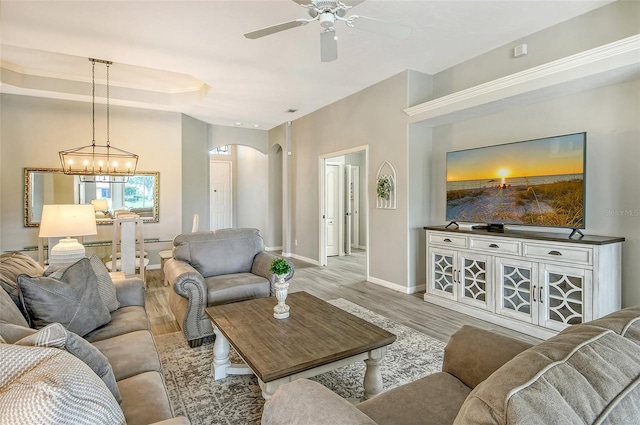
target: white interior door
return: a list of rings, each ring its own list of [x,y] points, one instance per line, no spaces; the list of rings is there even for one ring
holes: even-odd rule
[[[326,164],[325,169],[325,215],[326,237],[326,256],[336,256],[340,254],[339,239],[339,179],[339,166],[334,164]]]
[[[346,198],[345,207],[346,205],[345,218],[345,255],[351,255],[352,237],[353,213],[352,206],[353,208],[353,193],[352,168],[348,163],[345,167]]]
[[[232,210],[231,187],[231,163],[223,161],[211,161],[210,164],[210,212],[210,216],[211,230],[213,230],[232,227]]]

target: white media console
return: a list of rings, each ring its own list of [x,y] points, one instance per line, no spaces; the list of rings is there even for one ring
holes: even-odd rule
[[[427,289],[423,300],[543,339],[549,338],[569,325],[596,319],[621,308],[621,246],[624,238],[586,235],[579,239],[570,239],[564,234],[506,230],[503,234],[462,228],[448,229],[443,226],[426,227],[427,261]]]

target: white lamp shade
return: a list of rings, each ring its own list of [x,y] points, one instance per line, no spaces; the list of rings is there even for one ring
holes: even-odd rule
[[[108,203],[107,199],[102,198],[104,199],[95,199],[90,202],[93,206],[95,211],[104,211],[108,210]]]
[[[39,236],[45,238],[93,235],[97,234],[97,230],[94,207],[90,205],[66,204],[60,204],[58,205],[44,205],[41,218]]]

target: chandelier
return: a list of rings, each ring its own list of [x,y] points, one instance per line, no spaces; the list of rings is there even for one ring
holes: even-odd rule
[[[137,167],[138,155],[110,146],[109,121],[109,68],[112,62],[98,59],[88,58],[92,63],[92,141],[91,145],[60,151],[59,154],[64,174],[79,175],[82,182],[126,183],[129,177],[134,175]],[[95,138],[95,68],[96,62],[106,64],[106,145],[97,145]]]

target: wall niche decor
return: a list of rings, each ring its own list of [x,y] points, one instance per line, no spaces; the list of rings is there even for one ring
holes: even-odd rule
[[[381,165],[378,170],[376,178],[376,192],[377,198],[376,207],[380,209],[396,209],[396,188],[397,180],[396,171],[392,164],[389,161],[385,160]]]

